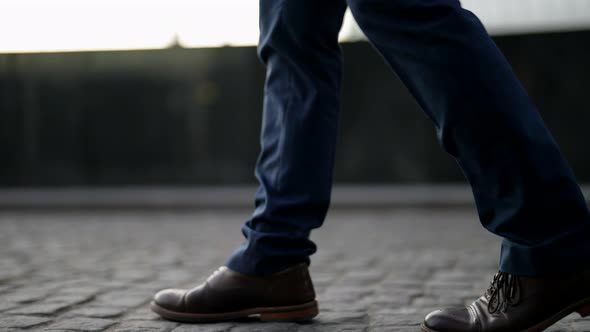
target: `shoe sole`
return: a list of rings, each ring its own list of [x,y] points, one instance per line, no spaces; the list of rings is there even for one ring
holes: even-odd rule
[[[151,310],[166,319],[174,321],[189,323],[204,323],[228,321],[252,317],[258,317],[261,321],[272,322],[302,322],[309,321],[318,315],[319,311],[317,301],[313,301],[305,304],[293,306],[269,307],[254,308],[231,312],[210,314],[190,313],[173,311],[164,308],[152,301],[150,305]]]
[[[567,308],[559,312],[548,319],[539,323],[534,326],[524,330],[519,332],[541,332],[548,328],[557,322],[570,314],[575,312],[579,313],[582,318],[590,316],[590,297],[585,299],[567,307]],[[422,323],[421,328],[422,332],[441,332],[429,328]]]

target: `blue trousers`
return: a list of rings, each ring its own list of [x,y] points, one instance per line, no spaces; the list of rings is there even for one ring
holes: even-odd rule
[[[266,76],[261,146],[256,172],[260,185],[255,198],[256,210],[241,230],[247,239],[228,260],[227,265],[236,271],[254,275],[267,275],[301,262],[307,262],[317,248],[309,239],[311,230],[321,226],[329,208],[340,104],[342,58],[337,38],[347,4],[369,40],[404,83],[434,124],[442,148],[455,158],[472,187],[481,223],[488,230],[504,238],[500,261],[500,271],[527,276],[542,276],[576,270],[590,263],[590,215],[583,196],[568,165],[527,94],[476,16],[461,7],[458,0],[260,0],[260,35],[258,54],[266,69]]]

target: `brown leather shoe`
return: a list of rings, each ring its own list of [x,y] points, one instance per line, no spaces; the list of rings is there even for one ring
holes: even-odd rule
[[[150,308],[165,319],[184,322],[210,322],[231,320],[248,317],[258,317],[263,321],[303,321],[310,320],[319,313],[312,282],[306,264],[301,264],[267,277],[248,276],[231,270],[226,267],[221,267],[216,271],[202,284],[190,290],[174,289],[162,290],[155,295]]]
[[[500,272],[495,275],[490,287],[485,294],[466,308],[445,309],[436,311],[429,314],[422,325],[422,331],[427,332],[535,332],[542,331],[573,312],[577,312],[583,317],[590,315],[590,269],[562,278],[530,278],[520,277]]]

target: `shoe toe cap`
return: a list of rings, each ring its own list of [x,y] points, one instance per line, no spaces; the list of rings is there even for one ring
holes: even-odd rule
[[[180,289],[164,289],[155,294],[154,299],[153,298],[154,303],[161,307],[165,309],[176,311],[182,311],[183,307],[183,300],[186,290]]]
[[[456,309],[445,309],[434,311],[427,315],[424,321],[424,326],[429,330],[436,332],[468,332],[473,331],[474,325],[470,314],[467,308],[458,308]]]

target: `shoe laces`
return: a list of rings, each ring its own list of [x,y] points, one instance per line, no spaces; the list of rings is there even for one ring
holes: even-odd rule
[[[493,280],[485,294],[485,295],[488,300],[488,310],[490,314],[494,314],[498,312],[506,312],[509,307],[517,305],[520,301],[521,293],[520,278],[517,276],[502,272],[497,272],[494,276]]]

